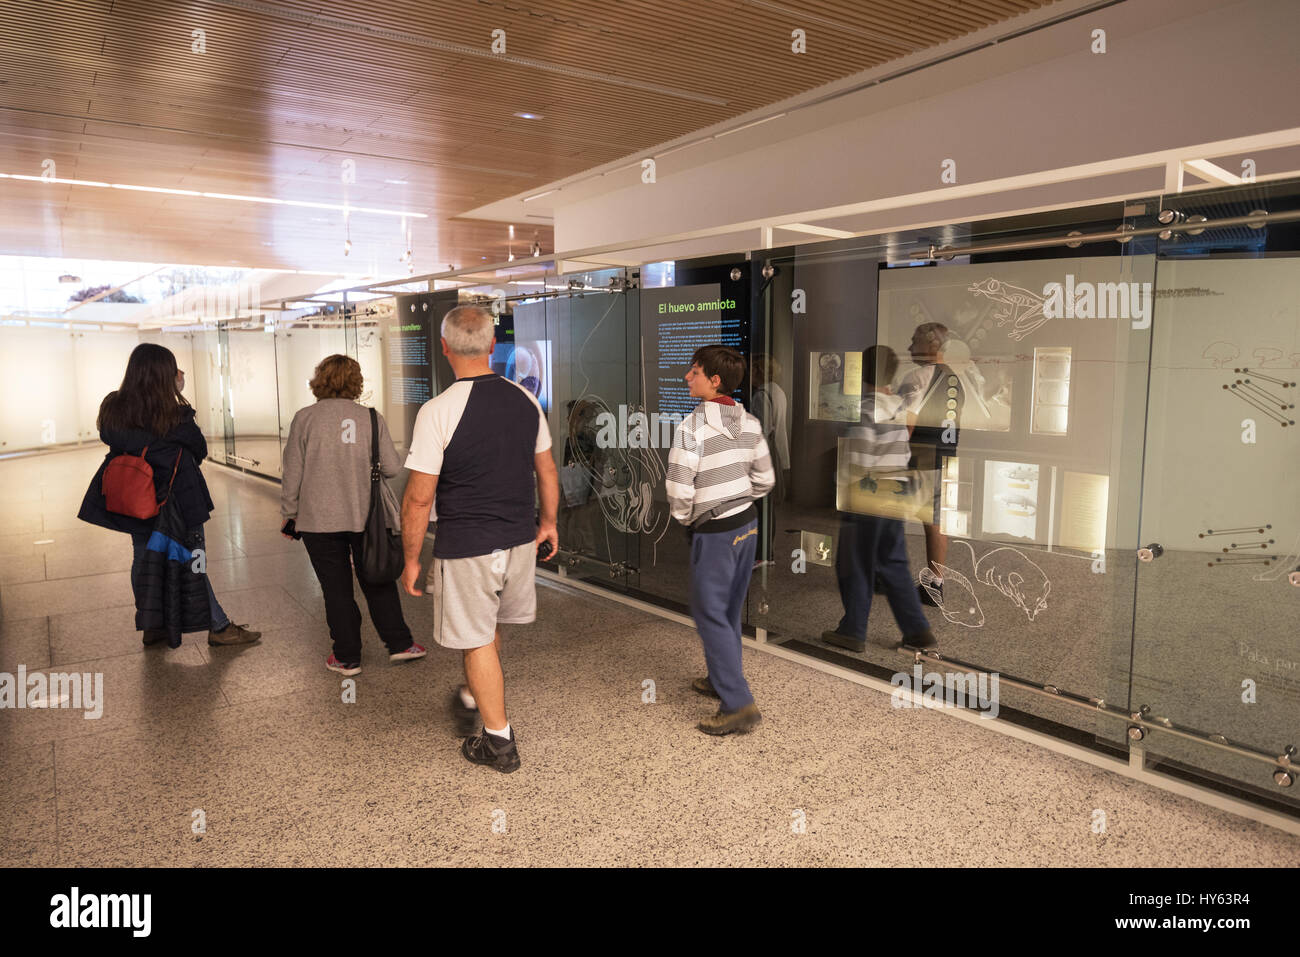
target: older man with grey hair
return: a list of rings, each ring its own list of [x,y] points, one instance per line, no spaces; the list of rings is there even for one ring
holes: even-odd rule
[[[401,581],[408,594],[419,595],[420,553],[436,495],[437,530],[428,585],[435,602],[434,640],[442,646],[462,650],[466,681],[453,696],[452,707],[466,736],[461,749],[466,759],[509,773],[520,766],[516,742],[506,715],[498,624],[530,623],[535,620],[535,559],[545,544],[544,556],[559,547],[556,526],[559,485],[546,418],[536,398],[520,386],[492,372],[489,362],[495,343],[493,316],[481,307],[465,305],[450,310],[441,326],[441,347],[457,380],[421,408],[416,420],[406,467],[410,470],[402,511],[405,566]],[[534,474],[540,505],[540,529],[534,500]],[[483,729],[472,735],[479,716]]]

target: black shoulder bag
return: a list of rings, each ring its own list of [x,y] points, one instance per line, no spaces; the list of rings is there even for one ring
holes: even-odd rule
[[[378,584],[392,582],[400,575],[404,565],[404,556],[401,535],[389,530],[379,484],[384,481],[379,457],[378,434],[378,421],[376,411],[371,407],[370,412],[372,435],[371,440],[370,503],[363,538],[360,566],[356,569],[359,578],[367,583]]]

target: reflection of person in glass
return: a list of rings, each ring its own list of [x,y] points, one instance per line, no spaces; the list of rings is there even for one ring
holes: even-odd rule
[[[941,596],[938,602],[924,589],[918,586],[918,593],[922,603],[938,607],[941,602],[943,580],[940,565],[946,562],[947,540],[939,525],[941,505],[942,479],[948,460],[956,456],[959,424],[964,397],[964,390],[959,378],[944,361],[944,351],[950,336],[948,328],[941,323],[929,322],[917,326],[908,351],[917,367],[903,378],[898,391],[907,410],[911,436],[912,466],[933,484],[933,513],[931,521],[924,523],[927,561],[934,575],[933,586]]]
[[[835,567],[844,613],[835,630],[823,632],[823,641],[858,652],[865,651],[867,623],[873,597],[873,584],[878,583],[886,596],[906,646],[924,649],[937,645],[915,590],[906,552],[903,520],[876,514],[854,514],[842,511]],[[864,389],[859,426],[850,431],[839,481],[859,483],[880,494],[886,486],[897,488],[900,499],[916,491],[907,487],[916,477],[907,468],[911,454],[907,426],[897,419],[904,403],[901,397],[890,394],[888,385],[897,369],[897,357],[888,347],[874,346],[864,355]]]
[[[772,455],[777,484],[773,493],[773,500],[780,501],[784,499],[789,486],[790,466],[788,396],[779,383],[781,368],[776,359],[761,353],[754,356],[751,372],[753,386],[752,401],[752,412],[762,425],[764,436]]]
[[[568,402],[568,428],[560,477],[562,495],[559,516],[559,530],[561,539],[569,543],[574,551],[594,554],[597,550],[597,533],[601,523],[601,508],[593,489],[598,481],[602,449],[598,448],[596,421],[599,410],[595,402],[585,399]]]
[[[507,376],[538,398],[545,410],[548,406],[546,395],[545,370],[541,355],[542,344],[516,343],[515,347],[507,366]]]

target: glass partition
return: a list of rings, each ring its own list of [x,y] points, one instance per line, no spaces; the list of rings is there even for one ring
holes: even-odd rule
[[[499,311],[497,345],[492,368],[535,395],[550,424],[553,452],[560,475],[561,492],[557,519],[561,553],[559,565],[567,575],[622,589],[636,588],[638,537],[653,533],[656,520],[654,450],[642,448],[639,439],[628,443],[619,428],[638,412],[637,317],[635,291],[628,291],[625,271],[613,268],[498,287],[461,290],[463,298],[491,297],[485,304]]]
[[[1171,235],[1160,240],[1139,545],[1149,547],[1138,567],[1131,684],[1132,708],[1146,709],[1154,720],[1278,756],[1300,741],[1300,443],[1296,409],[1300,366],[1300,234],[1295,223],[1270,224],[1263,216],[1256,223]],[[1153,754],[1218,776],[1248,790],[1297,803],[1294,790],[1280,791],[1262,763],[1155,728],[1145,743]],[[1266,184],[1166,198],[1165,207],[1179,219],[1205,216],[1212,220],[1300,209],[1296,184]]]
[[[235,320],[225,323],[229,344],[227,413],[233,424],[233,454],[229,457],[242,468],[277,477],[280,472],[280,431],[275,330],[274,322],[259,316],[249,320]]]
[[[940,672],[988,671],[1037,686],[1052,685],[1083,699],[1113,700],[1127,690],[1111,676],[1127,676],[1133,602],[1132,535],[1122,531],[1136,516],[1152,282],[1156,263],[1152,252],[1112,240],[1078,249],[1061,246],[1026,254],[1022,244],[1046,235],[1119,229],[1144,204],[1137,202],[1044,217],[1017,229],[981,223],[897,237],[877,246],[857,239],[753,254],[769,275],[760,285],[752,394],[780,466],[780,481],[769,501],[769,563],[755,579],[768,613],[752,617],[770,641],[884,676],[909,668],[908,656],[888,647],[928,624],[949,667],[926,666]],[[1003,684],[998,706],[1120,744],[1124,727],[1076,707]],[[879,537],[900,532],[925,623],[900,607],[901,626],[874,573]],[[929,248],[948,244],[969,249],[947,259],[929,260]]]
[[[281,320],[276,322],[275,333],[276,387],[279,406],[279,438],[281,446],[288,435],[290,425],[296,412],[316,402],[309,384],[316,366],[322,359],[334,354],[347,354],[345,336],[345,322],[342,315],[328,313],[325,315]],[[371,404],[366,401],[363,393],[362,404]]]

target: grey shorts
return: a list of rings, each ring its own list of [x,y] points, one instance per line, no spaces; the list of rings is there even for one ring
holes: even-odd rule
[[[497,623],[532,623],[536,615],[535,571],[536,563],[536,542],[530,541],[509,549],[495,551],[491,554],[466,558],[433,559],[429,577],[429,590],[434,600],[434,641],[443,647],[466,650],[480,647],[492,643]]]

